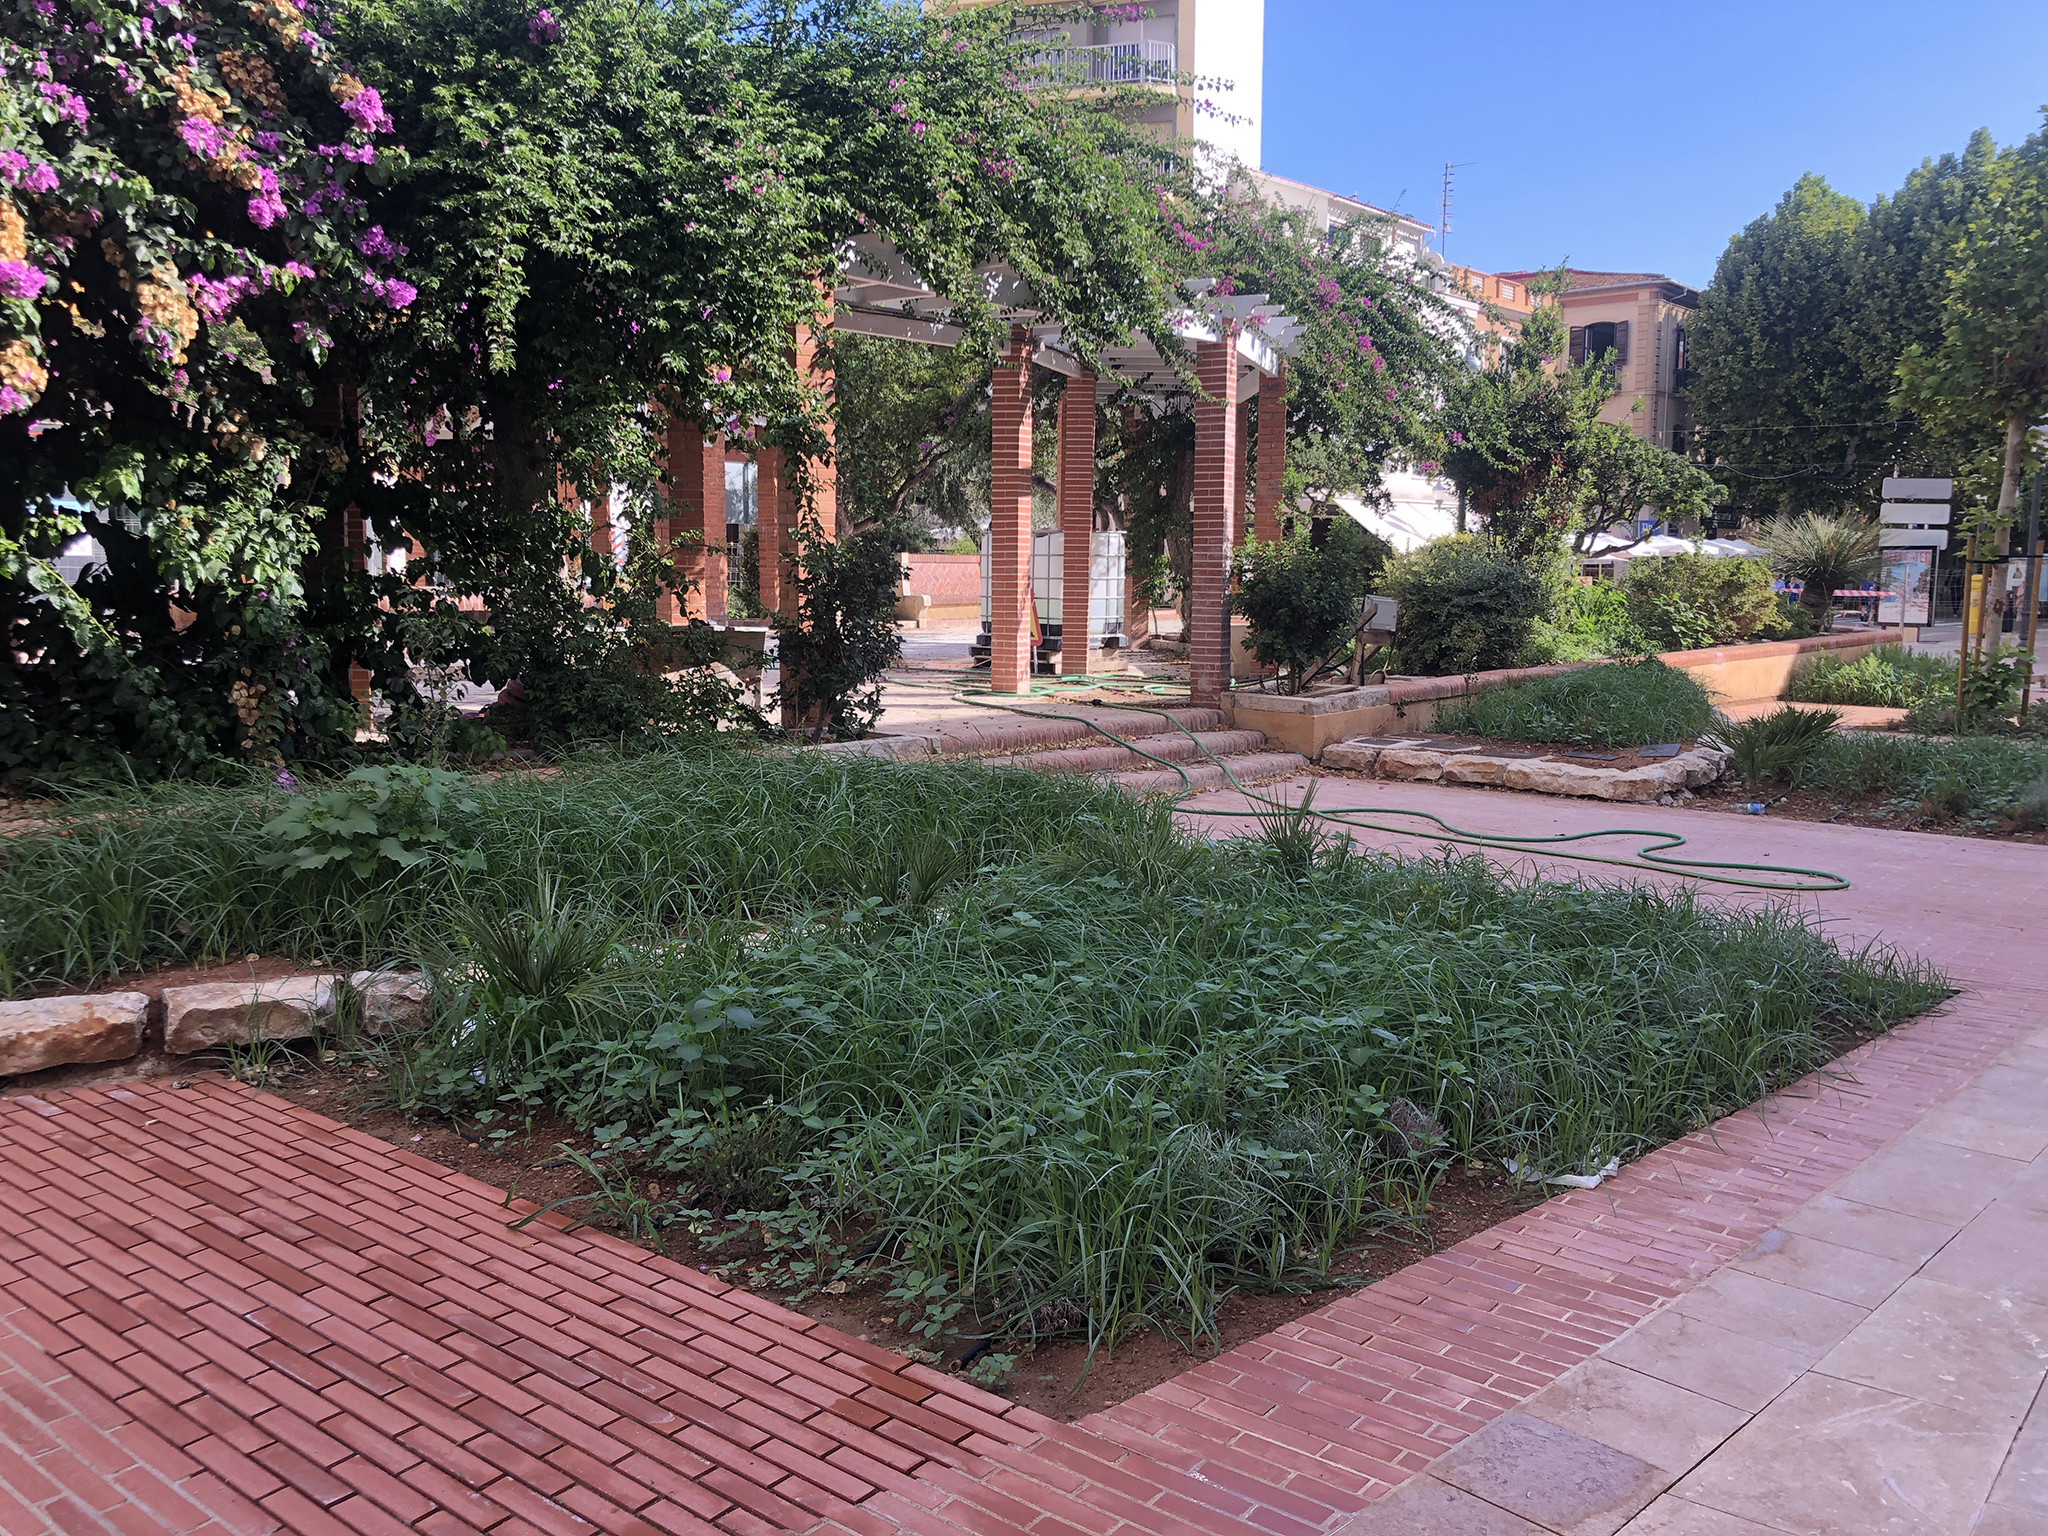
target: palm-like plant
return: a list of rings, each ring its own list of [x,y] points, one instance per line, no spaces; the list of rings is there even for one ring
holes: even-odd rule
[[[1875,525],[1852,518],[1833,518],[1807,513],[1777,517],[1760,531],[1755,541],[1766,550],[1772,568],[1782,576],[1804,583],[1800,603],[1820,629],[1826,627],[1833,592],[1876,575],[1881,563],[1879,530]]]

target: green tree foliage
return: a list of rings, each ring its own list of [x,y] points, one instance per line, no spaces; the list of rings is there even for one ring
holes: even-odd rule
[[[1393,552],[1390,546],[1345,515],[1300,527],[1271,542],[1248,540],[1236,557],[1233,611],[1249,620],[1251,652],[1261,664],[1279,669],[1282,692],[1296,695],[1310,683],[1342,667],[1362,629],[1362,606]]]
[[[774,615],[782,677],[777,700],[811,738],[851,739],[865,734],[881,712],[879,677],[901,655],[901,640],[892,615],[899,572],[895,552],[883,528],[869,529],[842,540],[829,539],[812,519],[797,528],[793,611]]]
[[[1560,547],[1584,504],[1597,444],[1613,463],[1627,462],[1597,433],[1599,411],[1614,389],[1603,361],[1594,357],[1574,366],[1567,359],[1567,338],[1560,308],[1548,300],[1562,280],[1562,275],[1532,289],[1539,301],[1514,338],[1505,340],[1481,368],[1462,370],[1449,379],[1438,424],[1440,462],[1494,542],[1514,560],[1542,560]]]
[[[1938,342],[1909,344],[1898,362],[1898,404],[1918,411],[1936,433],[1966,460],[1991,449],[1997,453],[1997,500],[1987,527],[2009,529],[2015,520],[2021,475],[2041,457],[2041,444],[2029,442],[2029,427],[2048,413],[2048,126],[2020,145],[1999,153],[1988,171],[1984,199],[1962,230],[1951,252]]]
[[[1898,467],[1935,470],[1949,462],[1915,412],[1896,406],[1894,368],[1908,347],[1932,345],[1940,335],[1948,251],[1981,204],[1995,150],[1981,131],[1963,153],[1924,162],[1895,194],[1863,206],[1812,175],[1802,177],[1774,208],[1731,239],[1687,333],[1692,379],[1683,391],[1696,417],[1694,447],[1726,489],[1730,504],[1752,519],[1797,509],[1827,513],[1873,503],[1879,477]]]
[[[1437,539],[1390,562],[1382,585],[1399,603],[1397,645],[1400,669],[1415,675],[1448,675],[1513,666],[1523,661],[1536,626],[1550,608],[1550,594],[1528,563],[1504,552],[1495,542],[1472,534]]]
[[[971,349],[932,347],[905,341],[848,335],[835,338],[833,349],[838,502],[841,519],[853,530],[883,526],[899,549],[929,548],[935,526],[976,532],[986,521],[990,491],[991,442],[987,406],[990,372],[987,360]]]
[[[0,618],[11,663],[0,677],[0,777],[98,770],[124,764],[145,775],[186,770],[217,755],[291,755],[325,746],[354,722],[352,709],[328,687],[329,656],[297,619],[305,568],[336,484],[315,402],[333,394],[336,339],[399,326],[412,296],[394,249],[366,216],[362,192],[404,166],[386,109],[301,8],[282,0],[218,11],[170,11],[125,0],[65,0],[12,8],[0,22]],[[73,590],[51,562],[62,545],[87,532],[105,548],[106,567]]]
[[[1573,519],[1572,548],[1587,553],[1601,533],[1616,533],[1634,539],[1636,519],[1645,508],[1662,520],[1704,520],[1721,500],[1721,488],[1710,475],[1680,455],[1634,434],[1627,426],[1601,422],[1590,426],[1583,449],[1584,476],[1579,494],[1580,513]]]

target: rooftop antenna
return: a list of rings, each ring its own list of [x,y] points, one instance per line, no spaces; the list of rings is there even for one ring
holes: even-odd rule
[[[1451,227],[1455,170],[1472,164],[1472,162],[1446,162],[1444,166],[1442,189],[1440,204],[1440,222],[1438,240],[1438,253],[1447,263],[1447,237]]]

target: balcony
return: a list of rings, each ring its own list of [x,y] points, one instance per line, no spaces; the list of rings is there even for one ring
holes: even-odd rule
[[[1067,83],[1097,85],[1157,83],[1173,84],[1177,66],[1177,48],[1172,42],[1148,41],[1055,47],[1039,53],[1034,61],[1042,72],[1040,83]]]

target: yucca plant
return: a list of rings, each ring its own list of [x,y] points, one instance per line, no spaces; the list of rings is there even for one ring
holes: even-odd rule
[[[1758,533],[1755,541],[1766,550],[1772,568],[1781,576],[1804,583],[1799,605],[1811,616],[1817,628],[1826,628],[1834,591],[1874,577],[1880,568],[1879,528],[1852,518],[1830,518],[1810,513],[1777,517]]]
[[[1788,784],[1797,782],[1804,767],[1813,759],[1843,717],[1835,710],[1803,710],[1788,704],[1773,712],[1737,722],[1725,722],[1703,742],[1732,753],[1733,765],[1745,784],[1753,786],[1774,778],[1783,778]]]

